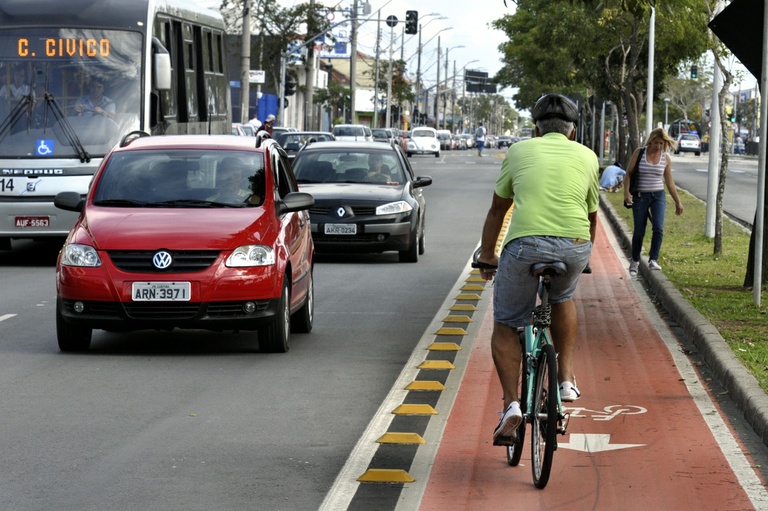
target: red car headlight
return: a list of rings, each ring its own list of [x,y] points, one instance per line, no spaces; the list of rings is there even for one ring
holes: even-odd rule
[[[272,247],[261,245],[246,245],[237,248],[233,252],[227,259],[225,263],[227,267],[243,267],[266,266],[275,264],[275,254]]]

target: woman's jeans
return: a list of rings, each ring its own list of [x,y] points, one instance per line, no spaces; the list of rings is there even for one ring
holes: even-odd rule
[[[652,235],[649,256],[649,260],[658,260],[663,238],[663,228],[665,216],[666,204],[666,199],[665,190],[651,192],[637,192],[633,197],[633,213],[634,229],[632,239],[632,261],[639,261],[642,249],[643,240],[645,235],[647,223],[650,217],[652,229]]]

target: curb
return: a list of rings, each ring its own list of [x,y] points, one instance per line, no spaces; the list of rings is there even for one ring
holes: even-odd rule
[[[672,319],[680,324],[687,338],[691,340],[699,350],[704,360],[734,401],[746,420],[765,445],[768,445],[768,395],[759,385],[756,379],[741,363],[735,356],[717,329],[687,301],[662,272],[649,270],[646,262],[641,260],[639,271],[658,299],[660,304],[669,314]],[[612,204],[600,195],[600,205],[624,251],[628,256],[631,249],[631,230],[623,219],[618,216]]]

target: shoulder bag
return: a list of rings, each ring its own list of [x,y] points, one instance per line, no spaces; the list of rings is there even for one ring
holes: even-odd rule
[[[633,197],[637,192],[638,183],[639,179],[639,162],[643,157],[645,150],[644,146],[640,151],[634,167],[628,174],[631,178],[629,191]]]

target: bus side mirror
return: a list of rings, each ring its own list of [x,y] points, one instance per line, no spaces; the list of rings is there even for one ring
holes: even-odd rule
[[[155,53],[153,56],[153,66],[154,88],[159,91],[167,90],[171,90],[171,64],[170,55],[167,53]]]

